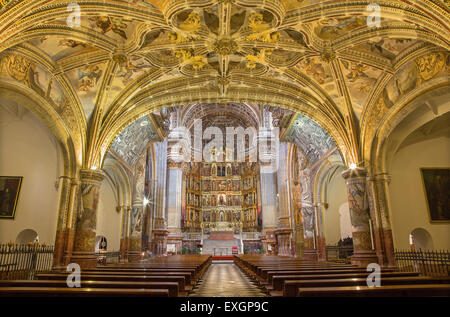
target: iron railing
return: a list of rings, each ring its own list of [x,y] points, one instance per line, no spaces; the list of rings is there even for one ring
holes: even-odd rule
[[[48,271],[52,269],[54,247],[45,245],[45,244],[32,243],[24,245],[10,243],[8,244],[0,244],[0,280],[11,279],[33,279],[36,273]]]
[[[350,258],[354,251],[353,246],[326,246],[326,260],[332,262],[339,262],[350,263]]]
[[[400,271],[414,271],[426,276],[450,276],[450,252],[442,250],[443,251],[432,250],[434,251],[425,251],[421,250],[415,251],[411,251],[395,250],[395,258],[397,266]]]
[[[120,262],[121,254],[120,256],[120,251],[113,251],[111,252],[96,252],[95,254],[97,257],[97,263],[98,265],[117,264]]]

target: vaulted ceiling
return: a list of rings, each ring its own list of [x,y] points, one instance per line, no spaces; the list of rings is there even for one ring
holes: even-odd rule
[[[379,0],[381,19],[379,27],[367,25],[367,5],[373,1],[333,0],[191,0],[127,0],[79,2],[80,26],[68,22],[70,1],[31,1],[8,1],[0,10],[0,41],[1,81],[12,88],[28,87],[32,92],[31,97],[43,104],[71,137],[80,165],[87,167],[100,164],[109,147],[122,130],[136,120],[158,108],[200,103],[229,103],[268,104],[296,111],[311,118],[331,136],[347,161],[359,161],[370,146],[378,125],[400,98],[415,89],[443,79],[448,81],[449,67],[449,21],[448,1],[426,0],[416,2]]]

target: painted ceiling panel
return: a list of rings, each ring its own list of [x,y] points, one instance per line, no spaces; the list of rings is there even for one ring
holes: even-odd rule
[[[158,139],[158,136],[150,121],[146,115],[131,124],[122,131],[113,142],[110,149],[117,155],[127,163],[130,167],[134,166],[137,160],[150,142]]]
[[[322,127],[308,117],[299,114],[293,123],[292,127],[285,137],[285,140],[296,144],[306,155],[309,161],[310,165],[312,165],[316,162],[332,149],[337,146],[327,132],[324,131]]]

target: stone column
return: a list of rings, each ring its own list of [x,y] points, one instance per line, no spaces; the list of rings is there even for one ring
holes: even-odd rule
[[[357,168],[355,169],[349,169],[343,172],[342,175],[346,181],[349,205],[350,217],[351,217],[354,252],[350,263],[366,267],[370,263],[377,263],[378,259],[373,246],[373,241],[371,227],[370,211],[367,199],[367,192],[366,179],[367,171],[362,168]]]
[[[142,258],[142,235],[144,219],[144,205],[145,183],[146,153],[138,161],[135,166],[134,185],[133,195],[130,218],[130,230],[129,241],[128,260],[131,262],[139,262]]]
[[[160,247],[164,248],[168,243],[173,244],[178,248],[179,244],[183,239],[183,236],[181,230],[182,208],[181,204],[182,202],[182,196],[183,174],[182,163],[174,163],[169,160],[167,168],[167,190],[166,197],[167,219],[167,224],[168,234],[166,244],[159,242]],[[162,252],[163,255],[166,252]]]
[[[278,194],[277,194],[279,210],[278,225],[275,233],[278,245],[278,255],[283,256],[291,256],[291,241],[292,231],[290,223],[290,202],[291,198],[289,194],[289,185],[288,180],[287,163],[285,164],[279,164],[277,176]],[[285,142],[282,142],[279,147],[279,153],[278,153],[280,162],[287,162],[287,157],[289,144]]]
[[[97,211],[99,194],[100,188],[104,175],[102,171],[92,170],[80,170],[81,190],[81,206],[79,206],[79,210],[76,222],[76,232],[74,240],[74,247],[70,262],[79,264],[83,268],[91,268],[96,267],[97,261],[95,254],[95,244],[97,217]]]
[[[58,215],[57,231],[56,231],[54,252],[53,263],[53,267],[56,268],[60,267],[63,263],[63,260],[65,245],[67,238],[67,218],[70,200],[70,189],[71,189],[69,177],[64,176],[60,178],[60,183],[61,187],[59,208]]]
[[[315,261],[319,260],[318,259],[318,251],[316,237],[316,231],[315,224],[316,220],[314,208],[313,204],[309,202],[303,202],[301,213],[302,213],[304,234],[304,248],[303,259]]]
[[[63,262],[66,267],[70,262],[72,255],[74,244],[77,217],[79,208],[80,208],[81,204],[80,189],[79,191],[80,181],[74,178],[71,181],[70,196],[67,215],[66,232],[66,237]]]
[[[318,260],[321,261],[326,261],[326,242],[323,231],[322,211],[321,208],[322,204],[320,203],[316,203],[312,206],[314,206],[316,235],[316,242],[318,254]]]
[[[301,187],[301,212],[303,229],[304,237],[304,249],[302,258],[306,260],[317,261],[318,259],[318,251],[316,237],[317,234],[316,229],[316,217],[314,208],[313,199],[311,180],[311,171],[309,167],[304,167],[300,171],[299,179]]]
[[[258,157],[260,164],[260,186],[261,202],[262,224],[262,231],[265,236],[265,244],[270,251],[270,253],[277,254],[277,238],[275,234],[277,227],[278,210],[279,206],[278,189],[278,181],[279,153],[279,130],[271,128],[271,115],[269,111],[264,111],[264,126],[259,128],[258,135]],[[284,239],[280,236],[282,241]]]
[[[292,196],[293,218],[294,233],[295,253],[296,258],[302,258],[304,253],[304,236],[303,223],[303,219],[301,211],[302,206],[301,191],[301,187],[299,179],[293,179],[291,188]]]
[[[385,173],[368,178],[368,196],[370,209],[372,218],[375,219],[374,227],[374,231],[377,256],[380,264],[384,266],[391,267],[395,267],[395,259],[392,232],[388,208],[387,189],[387,185],[390,180],[389,176]]]
[[[264,166],[262,166],[260,175],[261,183],[261,196],[262,214],[262,218],[263,232],[270,230],[275,230],[277,223],[276,224],[277,211],[277,177],[276,172],[269,171],[265,172],[264,170]]]
[[[120,246],[121,259],[126,260],[128,259],[129,239],[129,219],[131,212],[131,206],[122,206],[122,224]]]
[[[167,254],[167,234],[168,236],[167,224],[165,216],[166,204],[167,170],[167,139],[163,141],[155,144],[155,157],[156,161],[155,168],[156,174],[155,193],[154,218],[152,232],[152,240],[153,254],[156,256],[162,256]]]
[[[179,235],[181,232],[181,210],[182,178],[183,172],[182,168],[181,163],[168,162],[167,174],[167,184],[166,203],[168,222],[167,220],[168,229],[171,235]]]

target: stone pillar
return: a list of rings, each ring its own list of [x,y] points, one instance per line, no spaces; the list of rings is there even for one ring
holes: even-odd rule
[[[130,232],[129,239],[128,260],[131,262],[139,262],[142,258],[142,238],[144,218],[144,207],[145,181],[146,159],[146,153],[138,161],[135,166],[134,185],[133,195],[130,218]]]
[[[292,181],[291,188],[292,197],[293,215],[294,236],[295,252],[295,257],[299,258],[303,258],[304,248],[304,238],[303,221],[301,211],[302,206],[301,187],[300,182],[297,178]]]
[[[385,173],[383,174],[368,178],[368,197],[372,220],[375,219],[374,228],[376,251],[379,262],[382,266],[395,267],[395,259],[392,232],[388,208],[387,189],[387,185],[390,180],[389,176]]]
[[[129,244],[127,253],[129,262],[139,262],[142,258],[142,238],[143,216],[143,210],[142,201],[134,204],[131,209],[130,218],[130,235],[128,241]]]
[[[349,205],[350,217],[351,217],[354,252],[350,263],[365,267],[370,263],[377,263],[378,259],[373,246],[373,241],[371,227],[370,211],[367,199],[367,192],[366,179],[367,171],[362,168],[358,168],[354,169],[349,169],[343,172],[342,175],[346,181]]]
[[[54,252],[53,263],[53,267],[57,268],[63,265],[63,260],[65,245],[67,238],[67,216],[69,207],[70,199],[70,189],[71,189],[69,177],[64,176],[59,179],[61,179],[60,183],[61,187],[59,208],[58,215],[57,231],[56,231]]]
[[[301,213],[302,213],[304,234],[304,248],[303,259],[308,260],[314,261],[318,261],[318,251],[316,237],[316,230],[315,225],[316,219],[313,205],[307,202],[303,202]]]
[[[261,198],[262,214],[262,218],[263,232],[275,229],[277,224],[276,222],[277,212],[277,176],[276,172],[269,171],[265,172],[262,165],[260,174],[261,184]]]
[[[321,261],[326,261],[326,241],[324,236],[323,229],[322,215],[321,206],[323,204],[317,203],[315,203],[314,206],[316,235],[316,243],[318,255],[318,260]]]
[[[129,239],[129,222],[131,211],[131,206],[122,206],[122,224],[120,245],[120,249],[121,257],[124,261],[128,259]]]
[[[292,243],[291,239],[292,235],[292,231],[290,221],[291,198],[289,192],[288,168],[287,164],[279,164],[277,176],[277,193],[279,213],[277,230],[275,231],[278,247],[278,255],[283,256],[292,256],[291,249]],[[278,153],[280,162],[287,162],[289,143],[283,142],[279,145],[279,149]]]
[[[67,215],[67,222],[66,237],[63,262],[66,267],[70,262],[72,255],[74,244],[77,217],[81,204],[80,189],[79,191],[80,181],[77,179],[71,179],[71,183],[70,196]]]
[[[156,161],[155,168],[156,177],[155,190],[155,195],[154,216],[152,232],[152,248],[154,256],[162,256],[166,255],[167,245],[167,236],[168,234],[166,218],[165,216],[166,206],[167,169],[167,151],[168,143],[166,138],[163,142],[155,143],[155,157]]]
[[[91,268],[96,267],[97,261],[95,254],[95,244],[97,217],[97,211],[100,187],[104,176],[103,171],[91,170],[85,170],[80,170],[81,190],[81,205],[77,216],[76,225],[76,232],[74,240],[74,247],[70,262],[79,264],[83,268]]]
[[[170,231],[171,235],[177,235],[181,234],[181,221],[182,181],[183,170],[182,169],[181,163],[177,163],[169,162],[167,170],[167,189],[166,198],[167,218],[168,216],[167,225],[168,225],[167,229]]]

